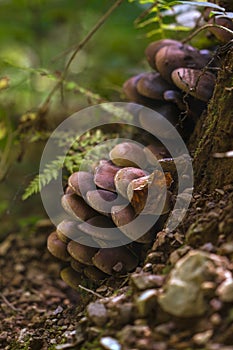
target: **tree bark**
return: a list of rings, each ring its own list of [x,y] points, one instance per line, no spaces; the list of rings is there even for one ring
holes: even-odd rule
[[[233,158],[226,157],[224,158],[216,158],[213,154],[227,152],[233,150],[233,47],[226,55],[224,59],[218,75],[217,81],[213,96],[208,106],[207,113],[203,114],[198,122],[189,144],[190,151],[193,155],[193,165],[195,177],[195,189],[207,192],[211,191],[216,188],[224,188],[225,185],[233,184]]]

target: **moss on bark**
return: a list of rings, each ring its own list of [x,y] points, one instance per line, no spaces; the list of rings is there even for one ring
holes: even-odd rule
[[[223,63],[219,72],[216,85],[213,96],[208,106],[207,113],[203,114],[197,125],[189,144],[191,153],[193,154],[194,160],[193,164],[194,168],[196,189],[201,191],[208,192],[216,188],[222,188],[230,183],[233,183],[233,158],[215,158],[214,153],[225,152],[233,150],[233,48],[227,54],[223,60]]]

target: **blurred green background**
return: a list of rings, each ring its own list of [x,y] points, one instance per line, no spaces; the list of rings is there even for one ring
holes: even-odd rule
[[[45,140],[35,143],[27,142],[34,136],[30,130],[30,138],[25,137],[20,141],[18,137],[14,140],[14,133],[20,127],[25,136],[27,132],[27,119],[33,118],[34,112],[45,100],[55,83],[53,76],[59,76],[71,54],[62,54],[71,47],[78,44],[107,10],[115,2],[107,0],[68,0],[0,0],[0,136],[0,174],[3,179],[0,184],[1,199],[0,204],[0,238],[15,229],[32,224],[39,218],[46,217],[38,194],[24,202],[21,198],[22,194],[32,178],[37,174],[41,154]],[[122,84],[130,76],[146,68],[146,64],[143,52],[150,39],[145,38],[143,30],[136,30],[133,23],[142,11],[142,7],[137,3],[125,2],[116,10],[77,56],[70,67],[68,79],[110,101],[119,101],[122,97]],[[63,99],[59,92],[55,94],[45,117],[46,129],[51,130],[62,120],[81,108],[88,106],[90,102],[87,97],[76,92],[64,92]],[[33,132],[36,139],[36,128]]]
[[[72,48],[76,47],[98,21],[116,1],[110,0],[0,0],[0,191],[1,195],[0,204],[0,239],[13,230],[27,226],[46,216],[38,194],[22,202],[22,195],[30,182],[38,172],[40,159],[46,140],[58,124],[73,113],[98,101],[92,98],[92,93],[97,94],[104,100],[117,101],[124,99],[122,88],[124,81],[133,75],[150,69],[144,55],[144,51],[149,42],[166,37],[182,39],[190,29],[176,21],[176,15],[180,10],[169,9],[168,5],[174,2],[170,0],[161,2],[164,11],[162,16],[158,8],[154,8],[149,17],[142,18],[142,13],[152,5],[152,0],[125,0],[111,15],[104,24],[77,55],[71,65],[66,79],[69,83],[69,88],[57,91],[42,114],[37,115],[64,69],[72,53]],[[194,40],[194,45],[207,48],[208,42],[204,34],[198,36],[198,41]],[[77,85],[90,93],[80,93]],[[137,29],[134,23],[137,18],[141,18]],[[188,22],[192,17],[193,7],[189,6],[190,16]],[[187,9],[183,8],[183,12],[188,13]],[[147,35],[153,32],[153,36]]]

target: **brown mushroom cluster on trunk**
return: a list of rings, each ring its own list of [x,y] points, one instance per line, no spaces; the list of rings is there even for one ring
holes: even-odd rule
[[[62,205],[69,218],[62,221],[57,227],[56,231],[52,232],[48,238],[47,247],[51,254],[65,263],[66,267],[61,271],[61,276],[70,286],[76,287],[84,277],[95,281],[104,279],[113,274],[123,274],[135,269],[140,260],[140,255],[144,244],[152,244],[157,232],[161,230],[163,224],[171,208],[171,185],[173,181],[172,176],[169,172],[165,173],[158,166],[156,170],[156,161],[151,165],[152,153],[158,159],[157,163],[165,160],[161,155],[165,151],[160,147],[152,146],[140,147],[136,142],[122,142],[113,147],[109,154],[109,159],[102,159],[91,174],[83,171],[72,173],[68,179],[68,186],[61,200]]]
[[[210,69],[208,65],[212,58],[211,52],[205,49],[199,50],[190,45],[182,43],[176,40],[169,39],[165,39],[150,43],[145,51],[146,58],[153,71],[141,73],[128,79],[123,86],[123,90],[128,100],[148,107],[156,111],[162,115],[176,127],[181,135],[184,139],[188,138],[197,120],[205,108],[213,93],[215,82],[215,71],[212,63]],[[145,113],[142,109],[139,115],[139,122],[143,128],[154,132],[157,126],[154,121],[153,113]],[[160,129],[161,138],[170,138],[170,134]]]
[[[223,43],[226,43],[233,39],[233,33],[231,33],[230,32],[218,27],[219,26],[224,27],[232,31],[233,32],[233,23],[232,19],[227,16],[226,12],[233,12],[233,1],[231,0],[209,0],[209,2],[214,3],[219,6],[220,6],[225,9],[225,13],[226,15],[223,14],[220,16],[212,13],[213,9],[214,8],[208,7],[206,7],[204,13],[204,18],[208,24],[210,24],[214,26],[208,28],[209,32],[213,35],[214,35],[217,40]]]

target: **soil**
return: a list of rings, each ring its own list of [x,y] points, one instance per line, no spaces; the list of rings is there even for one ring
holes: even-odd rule
[[[142,349],[155,350],[190,349],[233,350],[233,302],[223,303],[215,294],[210,298],[209,309],[201,317],[177,318],[157,308],[143,316],[138,313],[136,305],[139,292],[132,284],[131,276],[112,277],[97,285],[89,283],[83,289],[73,290],[62,281],[59,275],[61,264],[47,251],[46,244],[47,235],[53,230],[50,221],[43,220],[21,232],[11,232],[0,244],[0,349],[11,350],[29,349],[33,350],[52,349],[107,349],[138,350]],[[185,220],[176,232],[170,233],[160,232],[147,254],[147,259],[137,268],[136,273],[158,276],[158,289],[166,280],[169,272],[180,257],[195,249],[225,256],[233,272],[233,220],[232,216],[233,198],[233,186],[229,185],[222,189],[216,189],[209,195],[196,193]],[[107,319],[103,323],[98,314],[96,320],[88,309],[92,301],[100,301],[107,311]],[[199,230],[190,233],[190,226],[198,223]]]

